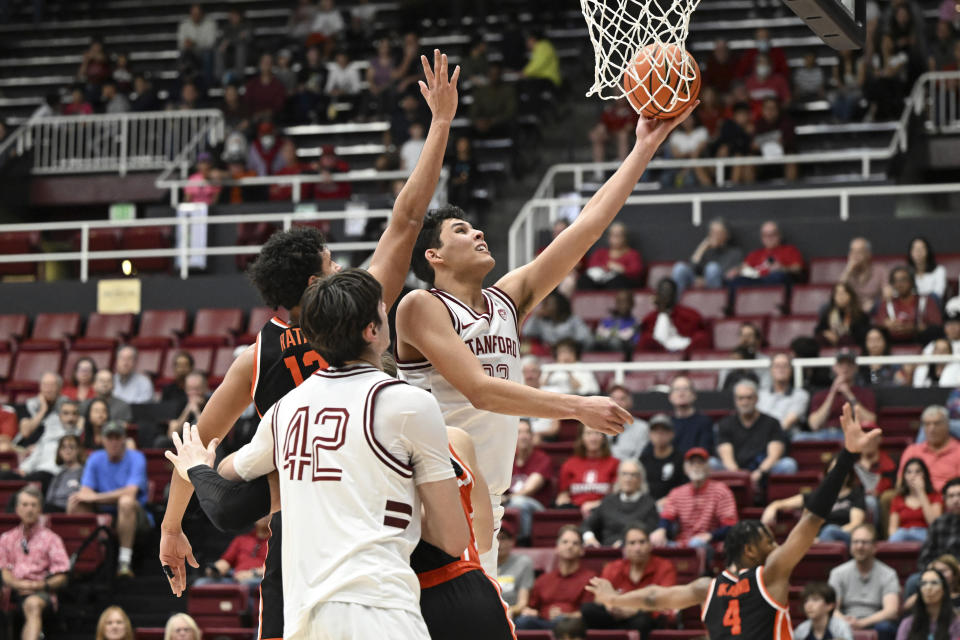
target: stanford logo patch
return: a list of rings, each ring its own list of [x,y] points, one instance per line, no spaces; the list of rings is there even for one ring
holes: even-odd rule
[[[507,320],[507,314],[505,310],[501,307],[498,307],[498,312],[500,316],[503,320]]]

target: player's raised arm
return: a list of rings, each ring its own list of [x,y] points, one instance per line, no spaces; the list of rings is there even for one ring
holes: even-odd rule
[[[397,198],[389,224],[380,239],[371,261],[369,271],[382,284],[384,301],[389,310],[398,297],[409,269],[411,255],[426,212],[437,185],[448,140],[451,122],[456,113],[458,101],[457,83],[460,71],[459,65],[449,77],[447,56],[435,49],[432,70],[425,56],[421,56],[426,82],[420,80],[420,89],[432,113],[432,121],[420,156],[415,168]]]
[[[788,580],[795,566],[800,563],[816,538],[822,525],[831,512],[846,478],[852,471],[860,452],[882,436],[878,428],[865,433],[850,405],[845,403],[841,417],[841,424],[844,434],[844,445],[833,467],[826,475],[818,487],[805,497],[805,509],[800,520],[790,533],[786,541],[770,553],[765,564],[763,573],[766,586],[773,596],[785,603],[789,592]]]
[[[576,266],[591,247],[598,241],[617,215],[642,175],[654,154],[672,130],[693,113],[699,101],[671,120],[649,119],[641,116],[636,129],[636,141],[634,147],[614,174],[590,199],[573,223],[552,241],[541,254],[530,263],[505,275],[496,285],[516,300],[521,319],[561,282],[564,277]]]
[[[677,610],[704,604],[712,581],[707,577],[699,578],[688,584],[666,587],[653,585],[621,594],[616,591],[608,580],[594,576],[586,589],[593,594],[596,602],[606,607],[635,608],[645,611]]]
[[[473,475],[473,485],[470,496],[473,513],[473,520],[472,524],[479,554],[487,553],[492,547],[494,520],[489,488],[479,469],[479,465],[477,461],[473,441],[469,434],[463,430],[455,427],[447,427],[447,433],[450,444],[454,451],[466,464]]]
[[[570,418],[580,420],[588,426],[608,434],[621,433],[625,424],[632,422],[632,416],[607,397],[582,397],[542,391],[514,382],[486,375],[480,362],[454,330],[445,305],[427,291],[417,290],[405,296],[398,307],[396,324],[398,335],[430,362],[445,379],[466,397],[475,408],[501,414],[561,419]]]

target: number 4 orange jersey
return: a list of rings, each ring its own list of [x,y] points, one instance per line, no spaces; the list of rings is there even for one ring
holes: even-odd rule
[[[763,581],[763,566],[742,570],[735,576],[726,570],[712,581],[707,599],[704,605],[702,618],[712,640],[792,640],[793,636],[788,606],[777,602],[767,591]]]

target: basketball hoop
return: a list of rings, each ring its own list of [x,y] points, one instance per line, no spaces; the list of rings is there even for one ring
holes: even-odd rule
[[[627,97],[636,112],[653,111],[671,112],[695,98],[697,93],[690,88],[699,75],[692,57],[685,52],[684,45],[688,34],[690,18],[701,0],[581,0],[581,6],[595,54],[595,70],[594,85],[586,92],[587,97],[595,95],[607,101]],[[650,87],[640,97],[636,87]]]

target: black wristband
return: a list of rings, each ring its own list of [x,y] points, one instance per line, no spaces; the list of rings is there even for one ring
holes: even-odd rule
[[[805,508],[812,513],[825,521],[831,513],[846,479],[852,470],[857,459],[856,455],[843,448],[837,457],[836,464],[826,475],[818,487],[807,495],[804,500]]]

